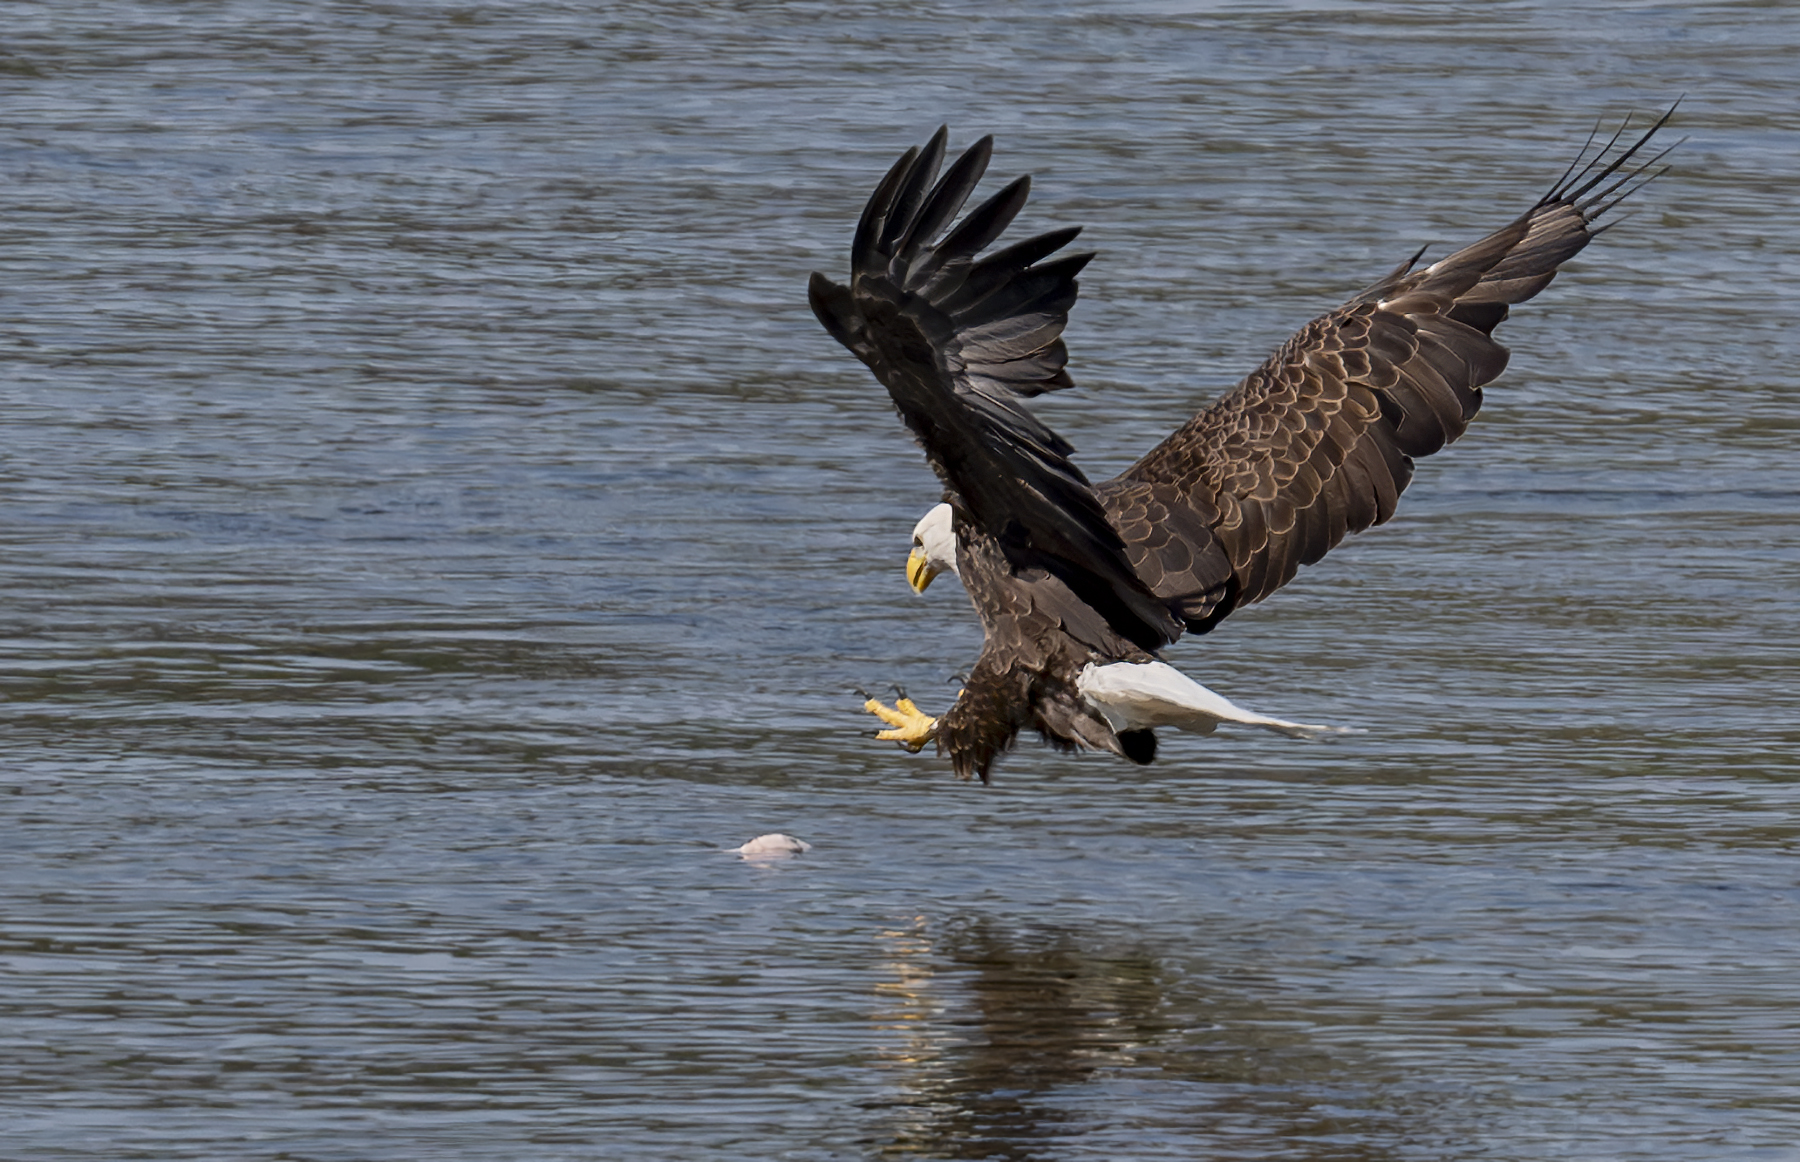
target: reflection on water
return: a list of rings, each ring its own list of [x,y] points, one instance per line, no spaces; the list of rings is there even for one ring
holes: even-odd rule
[[[1077,1111],[1059,1103],[1060,1092],[1087,1079],[1096,1069],[1130,1065],[1133,1048],[1156,1040],[1146,1023],[1154,1018],[1160,997],[1153,961],[1140,959],[1089,961],[1065,938],[1049,933],[1021,945],[1010,942],[985,923],[952,927],[939,950],[920,927],[909,933],[890,933],[898,980],[886,990],[906,1003],[898,1015],[906,1038],[903,1084],[910,1095],[888,1152],[923,1153],[931,1156],[1024,1158],[1041,1149],[1040,1139],[1081,1132]],[[932,972],[929,962],[943,958],[943,971]]]
[[[1356,1158],[1390,1157],[1377,1143],[1400,1134],[1421,1140],[1424,1129],[1392,1108],[1369,1062],[1352,1048],[1322,1046],[1309,1035],[1318,1014],[1284,1007],[1274,981],[1212,971],[1153,951],[1059,928],[1023,929],[984,919],[948,922],[936,936],[922,917],[908,928],[882,932],[886,960],[877,994],[891,1006],[878,1011],[875,1021],[899,1043],[882,1057],[906,1095],[891,1108],[884,1155],[942,1158],[1036,1159],[1065,1139],[1079,1139],[1090,1149],[1118,1130],[1124,1110],[1138,1131],[1162,1124],[1211,1157],[1277,1158],[1340,1157],[1346,1134],[1359,1142]],[[1098,1073],[1106,1078],[1106,1093],[1082,1091]]]

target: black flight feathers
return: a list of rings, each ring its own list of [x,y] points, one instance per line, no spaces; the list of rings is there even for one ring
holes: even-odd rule
[[[1150,651],[1178,638],[1183,626],[1139,578],[1089,481],[1069,459],[1074,448],[1018,404],[1018,399],[1071,386],[1061,334],[1078,293],[1077,274],[1093,256],[1088,253],[1052,257],[1079,233],[1075,228],[1052,231],[979,257],[1006,229],[1028,198],[1029,180],[1021,177],[985,200],[939,239],[973,192],[991,155],[991,137],[975,143],[939,178],[947,131],[941,128],[922,150],[910,148],[889,171],[868,202],[853,237],[850,285],[841,286],[815,272],[809,287],[810,303],[825,328],[876,373],[941,479],[962,520],[958,534],[990,537],[1018,570],[1043,569],[1056,576],[1125,638]]]

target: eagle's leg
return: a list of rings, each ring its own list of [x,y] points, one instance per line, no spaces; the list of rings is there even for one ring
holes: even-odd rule
[[[936,737],[938,719],[924,714],[907,696],[897,695],[894,705],[890,707],[876,699],[867,696],[862,709],[876,716],[893,728],[876,733],[875,737],[882,740],[897,741],[911,753],[917,753]]]

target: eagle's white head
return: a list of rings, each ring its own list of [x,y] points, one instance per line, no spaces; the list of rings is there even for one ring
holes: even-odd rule
[[[906,566],[908,580],[916,592],[922,593],[940,572],[957,573],[956,542],[950,504],[941,503],[929,510],[913,529],[913,544]]]

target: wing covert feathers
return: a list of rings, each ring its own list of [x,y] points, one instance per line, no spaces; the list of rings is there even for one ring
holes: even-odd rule
[[[1055,256],[1079,231],[1070,228],[1048,232],[981,256],[1004,232],[1026,202],[1030,183],[1023,177],[1004,187],[945,232],[975,190],[991,155],[991,137],[975,143],[938,178],[945,154],[942,128],[923,149],[908,149],[889,171],[869,201],[854,233],[848,286],[814,273],[808,297],[823,326],[876,373],[957,505],[981,533],[993,539],[1017,569],[1048,569],[1128,640],[1151,651],[1179,636],[1181,624],[1138,577],[1090,482],[1071,461],[1072,446],[1025,410],[1018,400],[1071,386],[1061,334],[1078,293],[1077,275],[1091,254]]]
[[[1300,566],[1314,563],[1346,536],[1387,520],[1411,477],[1413,461],[1459,438],[1481,405],[1481,388],[1504,370],[1509,352],[1490,336],[1512,305],[1537,295],[1598,232],[1596,220],[1662,171],[1652,169],[1665,153],[1630,165],[1673,112],[1673,108],[1625,149],[1614,151],[1625,127],[1590,159],[1585,148],[1561,180],[1528,212],[1485,238],[1419,270],[1416,256],[1343,306],[1309,323],[1232,391],[1179,429],[1103,490],[1110,496],[1151,489],[1167,516],[1182,507],[1209,527],[1214,541],[1151,549],[1137,567],[1160,595],[1184,588],[1195,597],[1180,608],[1189,630],[1204,632],[1238,606],[1261,600],[1291,579]],[[1153,513],[1127,506],[1117,529],[1134,551],[1156,539]],[[1211,570],[1189,567],[1187,559],[1216,551]]]

